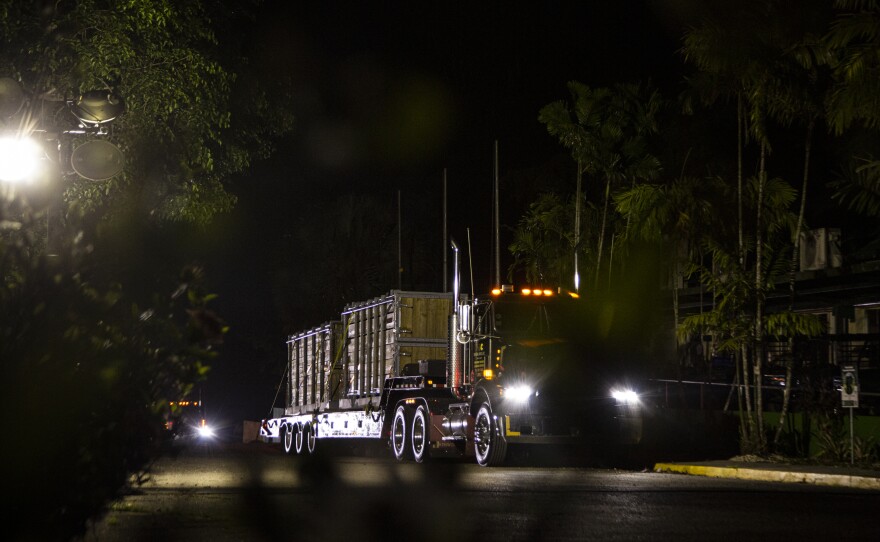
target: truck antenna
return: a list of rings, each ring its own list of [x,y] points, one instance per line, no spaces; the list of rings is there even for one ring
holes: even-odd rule
[[[470,275],[471,295],[471,299],[475,299],[474,288],[473,270],[472,257],[471,243],[470,232],[470,228],[467,228],[468,248],[469,267]]]
[[[493,212],[494,218],[493,229],[494,229],[495,283],[492,288],[501,287],[500,268],[500,197],[499,174],[499,169],[498,165],[499,153],[498,140],[494,141],[494,190],[493,194],[494,206]]]
[[[448,251],[446,247],[448,246],[447,239],[448,239],[447,220],[447,170],[445,167],[443,170],[443,291],[444,293],[448,292],[448,266],[447,259]]]
[[[582,172],[581,161],[578,159],[577,167],[575,205],[574,244],[574,274],[573,283],[575,292],[579,293],[580,280],[579,269],[578,253],[580,249],[580,241],[581,201],[582,179]]]

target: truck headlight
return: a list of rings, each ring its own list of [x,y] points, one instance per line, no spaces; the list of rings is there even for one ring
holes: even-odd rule
[[[637,405],[640,401],[638,394],[634,391],[630,389],[614,389],[611,391],[611,395],[619,404],[630,405]]]
[[[197,429],[198,436],[202,438],[210,438],[214,436],[214,432],[213,428],[208,425],[199,425]]]
[[[529,386],[524,385],[514,386],[504,389],[504,396],[509,399],[518,402],[526,402],[533,394],[533,390]]]

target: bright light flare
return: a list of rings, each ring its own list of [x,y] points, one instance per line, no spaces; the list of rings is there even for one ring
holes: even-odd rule
[[[210,438],[214,436],[214,431],[212,427],[207,425],[202,425],[197,428],[197,433],[200,438]]]
[[[508,399],[518,402],[526,402],[533,394],[533,390],[529,386],[523,385],[505,388],[504,392],[504,396]]]
[[[44,152],[39,143],[30,137],[1,136],[0,141],[0,181],[13,182],[13,183],[24,182],[32,179],[38,171]]]
[[[611,392],[612,397],[618,402],[624,404],[631,405],[635,405],[639,403],[639,398],[638,394],[634,391],[629,389],[616,389]]]

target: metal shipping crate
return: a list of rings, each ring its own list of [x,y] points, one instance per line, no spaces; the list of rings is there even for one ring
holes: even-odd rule
[[[340,340],[341,326],[339,322],[329,322],[320,326],[290,336],[288,340],[289,379],[288,414],[296,414],[316,410],[318,405],[338,399],[342,394],[341,375],[343,371],[342,363],[343,353],[340,347],[344,344]]]
[[[395,290],[387,295],[364,302],[347,305],[342,315],[343,335],[346,341],[343,379],[346,384],[345,397],[352,398],[380,395],[386,377],[399,375],[402,367],[408,363],[416,363],[420,359],[446,359],[448,319],[452,311],[452,294],[428,292],[411,292]]]

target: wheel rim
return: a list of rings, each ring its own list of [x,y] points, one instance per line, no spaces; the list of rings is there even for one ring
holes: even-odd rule
[[[490,418],[488,413],[485,408],[481,408],[476,419],[474,431],[475,453],[477,460],[480,464],[485,464],[491,452],[492,440],[492,431]]]
[[[304,436],[303,431],[303,427],[301,424],[297,424],[296,428],[295,441],[295,449],[297,454],[301,454],[303,451]]]
[[[282,431],[283,445],[285,453],[290,453],[293,445],[293,436],[291,430],[289,426],[285,425]]]
[[[307,424],[308,429],[307,438],[308,449],[309,453],[314,453],[316,448],[316,435],[317,429],[314,424]]]
[[[392,446],[395,457],[399,460],[403,459],[405,450],[406,432],[406,427],[404,411],[401,406],[396,412],[392,427]]]
[[[413,419],[412,434],[412,442],[413,454],[417,462],[420,461],[424,458],[426,434],[425,415],[423,408],[419,408]]]

